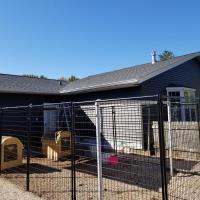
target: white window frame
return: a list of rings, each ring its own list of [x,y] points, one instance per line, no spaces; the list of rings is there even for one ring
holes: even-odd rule
[[[186,121],[186,116],[184,102],[185,104],[185,92],[193,92],[195,97],[196,97],[196,89],[184,87],[166,87],[167,92],[167,96],[171,96],[169,94],[169,92],[179,92],[180,94],[180,103],[182,104],[181,109],[181,117],[183,121]],[[191,108],[190,110],[190,119],[191,117]],[[196,112],[195,115],[197,118]]]
[[[49,103],[44,103],[44,108],[47,108],[47,110],[44,110],[43,113],[44,129],[44,136],[43,134],[44,138],[46,136],[50,136],[48,135],[54,136],[55,133],[59,127],[58,128],[59,120],[59,111],[55,109],[59,106],[52,105]],[[52,111],[51,109],[52,107]]]

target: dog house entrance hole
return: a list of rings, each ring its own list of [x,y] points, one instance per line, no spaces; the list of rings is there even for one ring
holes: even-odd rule
[[[8,144],[10,145],[5,145],[4,148],[4,162],[12,161],[17,160],[17,144]]]
[[[61,151],[69,151],[70,149],[70,137],[63,137],[61,140]]]

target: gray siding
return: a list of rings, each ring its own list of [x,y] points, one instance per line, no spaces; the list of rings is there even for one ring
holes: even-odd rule
[[[166,94],[166,92],[165,88],[168,86],[173,85],[195,88],[197,91],[198,96],[200,93],[200,62],[195,59],[193,59],[181,65],[170,70],[151,79],[143,83],[140,91],[140,95],[151,95],[161,93]]]
[[[117,146],[116,150],[121,151],[127,148],[136,149],[143,149],[144,147],[144,122],[146,125],[147,121],[144,117],[144,113],[143,112],[144,108],[148,107],[148,108],[152,107],[152,109],[157,101],[147,101],[140,99],[136,100],[110,101],[101,102],[100,105],[101,121],[100,128],[101,126],[102,139],[105,147],[113,149]],[[96,120],[95,115],[95,107],[90,105],[79,106],[82,111],[82,115],[85,118],[81,119],[92,124],[92,128],[94,133],[95,133]],[[82,124],[80,121],[82,127],[78,127],[82,130],[89,129],[85,125],[87,124],[85,123]],[[84,131],[81,132],[80,135],[84,135]],[[95,138],[95,134],[93,137]],[[154,113],[155,116],[155,110]]]
[[[101,117],[101,131],[104,142],[108,147],[106,148],[114,148],[114,142],[115,138],[113,138],[113,131],[116,130],[116,140],[117,150],[122,150],[126,147],[137,149],[143,149],[143,137],[142,114],[142,108],[141,101],[135,101],[129,102],[125,101],[121,102],[117,101],[115,102],[104,102],[100,105]],[[85,114],[85,117],[88,117],[90,121],[94,124],[94,128],[96,124],[95,112],[95,108],[93,105],[93,109],[87,109],[92,107],[87,105],[85,106],[81,106],[81,108]],[[112,114],[113,110],[115,112]]]

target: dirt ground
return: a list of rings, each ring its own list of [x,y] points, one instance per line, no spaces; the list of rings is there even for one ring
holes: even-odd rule
[[[114,166],[106,164],[103,165],[103,190],[104,199],[109,200],[129,199],[142,200],[157,200],[161,199],[161,184],[159,160],[156,158],[139,157],[133,156],[122,160],[121,164]],[[58,200],[70,199],[71,195],[71,161],[51,161],[44,158],[31,158],[30,191],[45,199]],[[173,200],[177,199],[182,200],[200,200],[200,174],[198,173],[200,170],[200,162],[188,163],[184,162],[186,165],[181,172],[175,173],[175,176],[171,180],[168,176],[168,181],[169,199]],[[76,184],[77,200],[90,200],[97,199],[97,177],[96,161],[77,161],[76,168]],[[17,168],[5,171],[1,176],[16,184],[24,190],[26,185],[26,165]],[[177,168],[183,165],[179,162],[177,162]],[[187,168],[187,172],[183,171]]]
[[[3,178],[1,178],[0,181],[0,199],[3,200],[41,200],[41,198],[39,198],[39,197],[28,192],[26,192],[20,189],[15,185],[17,184],[14,184],[7,180]]]

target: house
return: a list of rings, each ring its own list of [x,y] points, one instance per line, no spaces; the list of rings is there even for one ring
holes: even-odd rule
[[[183,91],[187,90],[187,88],[195,89],[197,95],[200,91],[199,79],[200,65],[200,53],[194,53],[186,55],[179,56],[169,60],[165,61],[144,64],[110,72],[99,74],[81,79],[66,85],[60,90],[60,94],[69,96],[73,97],[73,100],[88,100],[88,93],[91,100],[92,99],[113,98],[124,97],[141,96],[152,95],[160,93],[165,94],[171,94],[170,91],[179,91],[181,96],[184,96]]]
[[[200,53],[198,52],[176,57],[166,61],[161,61],[139,65],[100,74],[89,76],[70,83],[58,80],[34,78],[23,76],[0,74],[0,94],[1,92],[0,106],[20,105],[37,104],[45,102],[72,101],[79,101],[101,99],[116,98],[138,96],[154,95],[159,93],[171,95],[174,95],[174,92],[179,92],[175,95],[182,97],[188,93],[198,95],[200,92],[200,81],[199,77],[200,69]]]
[[[2,74],[0,76],[0,91],[1,95],[0,102],[0,107],[9,106],[35,104],[52,103],[50,102],[84,101],[100,99],[112,99],[130,97],[155,95],[160,93],[161,94],[168,95],[175,99],[180,99],[180,101],[191,100],[200,94],[200,53],[198,52],[176,57],[169,60],[156,62],[155,57],[152,58],[152,62],[150,63],[139,65],[87,77],[70,83],[56,80],[46,79],[31,78],[23,76],[19,76]],[[191,106],[188,116],[183,107],[178,118],[185,121],[192,121],[195,115],[195,110]],[[140,127],[138,133],[135,133],[139,141],[135,144],[132,145],[137,148],[143,148],[144,144],[144,140],[142,131],[142,127]],[[143,109],[138,111],[138,116],[142,116]],[[176,111],[174,111],[174,117],[178,117]],[[46,112],[43,118],[48,119]],[[48,115],[54,115],[48,111]],[[138,106],[142,107],[142,103]]]
[[[0,92],[1,96],[0,101],[0,105],[1,107],[8,106],[18,106],[27,105],[31,103],[36,104],[41,104],[44,102],[53,102],[58,101],[59,90],[68,82],[63,81],[50,79],[32,78],[26,76],[22,76],[5,74],[0,74]]]

